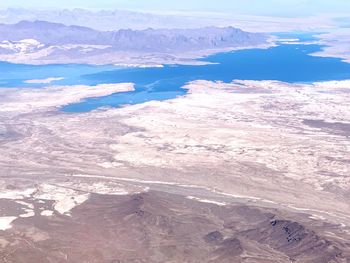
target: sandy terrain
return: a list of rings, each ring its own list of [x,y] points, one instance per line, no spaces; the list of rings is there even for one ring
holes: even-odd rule
[[[206,206],[224,207],[238,203],[244,206],[257,206],[261,209],[271,209],[283,215],[283,220],[297,221],[304,228],[311,227],[318,237],[340,243],[341,248],[329,254],[329,261],[308,261],[302,257],[296,262],[346,262],[338,255],[346,255],[350,238],[350,140],[350,81],[329,82],[309,84],[293,84],[271,81],[237,81],[230,83],[195,81],[187,85],[188,95],[163,102],[152,102],[115,109],[98,110],[90,113],[69,114],[56,111],[61,106],[90,97],[131,90],[133,84],[125,84],[91,87],[80,86],[39,89],[0,89],[0,146],[0,209],[1,226],[6,236],[0,239],[0,243],[8,248],[13,240],[7,236],[21,225],[31,225],[58,217],[66,220],[67,224],[73,224],[76,215],[81,219],[87,214],[88,225],[92,223],[90,202],[97,196],[105,196],[118,200],[154,190],[182,195],[181,205],[196,203]],[[268,239],[276,233],[270,231],[265,222],[259,222],[243,236],[261,243],[267,242],[274,251],[276,259],[265,262],[287,262],[285,257],[293,258],[293,252],[275,248],[277,242]],[[55,232],[55,228],[51,226],[50,230],[33,234],[39,240],[46,239]],[[259,234],[252,230],[260,227],[266,230],[266,238],[258,239]],[[143,262],[139,261],[90,261],[88,257],[84,262]],[[161,262],[162,257],[155,257],[148,255],[153,262]],[[208,220],[217,226],[218,218]],[[276,223],[284,229],[286,222]],[[108,213],[109,206],[99,212]],[[243,262],[262,262],[257,259]],[[63,239],[54,242],[67,242]],[[211,254],[214,261],[218,258]],[[214,239],[220,234],[213,234]]]
[[[1,113],[9,114],[11,112],[16,115],[20,113],[44,111],[46,112],[65,105],[81,101],[81,100],[86,98],[106,96],[115,93],[133,91],[134,89],[134,85],[130,83],[125,83],[121,84],[102,84],[95,86],[75,85],[77,86],[57,86],[48,88],[26,89],[16,88],[18,89],[6,88],[2,88],[0,92],[1,93],[0,102],[2,106],[0,110]]]
[[[317,35],[316,37],[319,38],[318,44],[320,44],[324,46],[321,51],[317,52],[311,55],[322,57],[326,57],[339,58],[345,62],[350,63],[350,57],[349,50],[350,52],[349,44],[350,38],[349,34],[350,32],[349,28],[345,28],[339,29],[328,30],[329,32]]]
[[[300,215],[291,213],[281,213],[274,209],[261,209],[257,207],[238,204],[219,205],[187,199],[181,196],[153,191],[129,196],[94,195],[86,202],[72,210],[71,216],[54,215],[50,216],[37,216],[24,220],[17,220],[13,227],[0,235],[0,262],[28,263],[67,262],[72,263],[81,262],[88,263],[133,262],[243,262],[251,263],[272,262],[282,263],[287,262],[309,263],[344,262],[349,258],[349,251],[344,245],[344,240],[326,235],[327,231],[335,232],[334,226],[315,220],[309,220],[304,225],[297,222],[306,221]]]
[[[131,66],[143,68],[144,67],[159,67],[165,65],[207,65],[212,63],[199,60],[201,58],[207,57],[211,55],[226,52],[251,49],[265,49],[276,46],[275,42],[276,38],[272,36],[266,40],[266,43],[257,44],[253,45],[235,46],[223,48],[204,49],[196,51],[191,51],[173,52],[169,54],[165,53],[152,53],[124,51],[115,51],[107,53],[100,53],[87,55],[83,51],[78,55],[71,57],[64,55],[52,57],[54,58],[47,57],[52,53],[54,53],[56,48],[67,49],[73,49],[84,48],[80,45],[76,45],[55,47],[49,47],[28,53],[0,54],[0,60],[12,63],[35,65],[64,64],[80,64],[103,65],[107,65],[112,64],[120,66]],[[45,80],[29,80],[29,83],[42,83],[55,81],[57,79],[49,79]],[[101,46],[103,47],[94,46],[94,49],[101,50],[107,47]],[[144,64],[146,60],[148,64]]]

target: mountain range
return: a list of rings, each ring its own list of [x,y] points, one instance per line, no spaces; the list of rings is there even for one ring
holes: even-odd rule
[[[50,63],[85,63],[100,64],[121,63],[131,57],[137,58],[141,56],[150,55],[161,58],[171,56],[173,60],[177,60],[180,55],[188,54],[182,59],[193,59],[214,50],[217,51],[263,45],[268,43],[269,36],[261,33],[249,33],[233,27],[209,27],[194,29],[154,29],[150,28],[143,30],[122,29],[113,31],[101,31],[86,27],[78,26],[68,26],[63,24],[44,21],[22,21],[15,24],[0,24],[0,59],[13,62],[41,64]],[[190,55],[187,53],[196,53]]]
[[[38,20],[64,24],[69,25],[78,25],[85,26],[99,30],[116,30],[128,28],[141,30],[149,27],[156,28],[196,28],[206,26],[224,26],[233,25],[237,17],[228,14],[208,13],[160,13],[123,10],[89,10],[80,8],[55,10],[34,10],[22,8],[11,8],[0,10],[0,23],[14,24],[24,20],[29,21],[34,21]]]

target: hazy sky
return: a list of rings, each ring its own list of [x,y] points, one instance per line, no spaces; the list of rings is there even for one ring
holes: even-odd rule
[[[151,10],[155,11],[159,10],[180,11],[201,11],[224,12],[247,14],[292,16],[309,15],[324,13],[350,13],[350,0],[214,0],[125,0],[37,0],[0,0],[0,8],[17,7],[46,9],[49,8],[82,8],[105,9],[132,9],[148,11]]]

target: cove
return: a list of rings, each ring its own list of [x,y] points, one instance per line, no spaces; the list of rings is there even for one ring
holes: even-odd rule
[[[0,62],[0,87],[44,87],[48,84],[29,84],[24,82],[29,79],[42,79],[52,77],[61,77],[65,78],[50,85],[75,85],[79,84],[88,85],[128,82],[134,82],[136,90],[131,92],[113,94],[109,96],[88,99],[81,102],[63,107],[60,111],[67,112],[86,112],[103,107],[119,107],[126,104],[136,104],[154,100],[167,100],[186,94],[186,90],[181,88],[187,83],[194,80],[205,80],[230,82],[235,79],[256,80],[275,80],[294,83],[305,83],[321,81],[350,79],[350,65],[336,58],[316,57],[309,55],[318,51],[323,47],[316,45],[295,44],[291,45],[284,44],[266,49],[250,49],[216,54],[200,60],[211,63],[206,65],[167,65],[161,68],[133,68],[119,67],[112,65],[101,66],[79,65],[72,64],[66,65],[23,65]]]

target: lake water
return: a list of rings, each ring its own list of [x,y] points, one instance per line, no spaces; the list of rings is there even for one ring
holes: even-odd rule
[[[105,83],[134,82],[136,90],[132,92],[119,93],[104,97],[88,99],[80,103],[64,106],[62,110],[68,112],[86,112],[102,107],[116,107],[126,104],[135,104],[153,100],[167,100],[186,93],[181,87],[190,81],[201,79],[205,80],[230,82],[235,79],[260,80],[277,80],[289,82],[309,82],[350,79],[350,64],[343,62],[339,59],[315,57],[308,55],[321,49],[321,47],[317,45],[299,45],[283,45],[267,49],[251,49],[213,55],[201,60],[213,63],[209,65],[197,66],[182,65],[168,66],[161,68],[124,68],[113,66],[62,65],[37,66],[0,63],[0,87],[40,87],[44,84],[27,84],[23,81],[30,79],[40,79],[52,77],[61,77],[65,79],[54,83],[57,85],[73,85],[77,84],[94,85]]]

